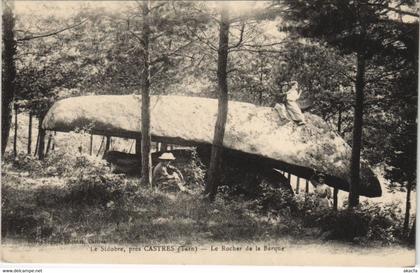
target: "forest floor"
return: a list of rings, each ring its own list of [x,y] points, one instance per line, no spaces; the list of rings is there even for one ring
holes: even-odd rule
[[[17,161],[11,157],[12,135],[8,151],[8,157],[2,163],[2,227],[3,259],[15,260],[16,255],[23,255],[37,249],[33,255],[42,255],[54,249],[63,254],[62,259],[72,259],[64,250],[78,248],[87,253],[86,257],[92,257],[89,248],[93,245],[103,245],[122,246],[128,250],[129,246],[171,245],[176,248],[180,246],[200,246],[207,249],[201,252],[211,264],[212,259],[227,257],[234,262],[231,252],[216,251],[209,252],[212,246],[253,246],[252,258],[241,261],[259,264],[259,255],[273,255],[273,263],[309,265],[349,265],[353,263],[367,265],[373,261],[379,265],[410,265],[414,263],[415,250],[402,244],[396,236],[401,221],[403,194],[381,201],[377,199],[355,219],[363,221],[367,219],[373,224],[360,236],[346,237],[346,231],[338,233],[344,241],[331,240],[330,222],[322,222],[323,214],[313,214],[314,207],[305,207],[308,201],[298,194],[293,208],[278,192],[268,192],[256,199],[245,198],[220,192],[214,202],[207,202],[199,192],[192,194],[163,192],[153,189],[138,187],[138,178],[128,178],[111,173],[99,157],[72,153],[82,141],[87,151],[89,135],[63,134],[60,143],[68,143],[60,147],[43,162],[26,155],[26,123],[19,126],[20,133],[17,144],[20,154]],[[332,219],[338,224],[334,232],[344,229],[353,221],[339,215]],[[260,253],[255,251],[255,246],[269,246],[274,248]],[[120,140],[117,144],[129,147],[129,140]],[[131,256],[121,256],[122,260],[126,259]],[[25,250],[19,254],[17,248]],[[394,201],[395,206],[387,204]]]
[[[294,265],[352,265],[407,266],[414,265],[415,249],[398,244],[339,242],[332,240],[326,240],[326,234],[320,228],[307,226],[298,218],[287,215],[269,215],[256,211],[252,201],[236,200],[228,200],[222,195],[212,203],[203,200],[200,195],[189,195],[181,193],[165,193],[154,190],[144,189],[123,198],[121,202],[107,201],[100,196],[90,195],[91,199],[74,195],[75,188],[66,186],[62,179],[46,177],[28,178],[26,173],[20,174],[10,171],[2,173],[3,214],[3,259],[13,261],[25,259],[49,262],[85,262],[89,261],[108,262],[109,254],[117,254],[117,258],[113,257],[113,261],[130,262],[140,253],[125,254],[132,248],[142,248],[142,253],[153,260],[157,254],[164,256],[168,253],[144,251],[146,246],[173,246],[177,259],[172,263],[190,263],[194,261],[187,255],[177,253],[179,246],[200,248],[196,257],[199,261],[200,255],[205,255],[206,262],[211,263],[225,259],[226,263],[262,264],[267,262],[267,256],[272,257],[271,264]],[[90,250],[92,246],[100,249],[108,247],[125,249],[124,254],[111,251],[99,251],[103,254],[98,256]],[[219,250],[223,247],[242,247],[240,252]],[[47,254],[52,252],[57,254],[53,261]],[[245,251],[247,245],[255,248],[251,252]],[[242,260],[236,260],[234,255],[239,253]],[[137,183],[136,179],[131,179],[129,183]],[[218,246],[219,251],[209,251]],[[255,251],[257,246],[264,251]],[[129,192],[133,189],[126,185]],[[245,258],[252,253],[252,258]],[[68,251],[74,251],[70,256]]]

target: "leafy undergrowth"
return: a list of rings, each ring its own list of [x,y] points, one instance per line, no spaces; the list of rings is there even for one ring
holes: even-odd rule
[[[293,196],[286,192],[263,184],[258,187],[257,197],[252,198],[236,194],[232,187],[221,187],[215,201],[211,202],[203,198],[196,181],[202,181],[203,171],[196,162],[191,163],[191,173],[186,173],[186,179],[194,190],[192,194],[177,192],[164,192],[144,186],[139,186],[139,180],[112,173],[107,163],[95,157],[80,154],[67,154],[53,153],[43,162],[21,154],[14,160],[7,157],[2,166],[2,239],[21,240],[38,243],[135,243],[164,242],[179,243],[219,241],[266,241],[289,237],[296,239],[336,240],[366,245],[373,244],[392,244],[401,243],[401,232],[402,214],[397,207],[391,205],[382,207],[364,202],[360,208],[350,212],[346,210],[336,212],[329,209],[320,209],[313,195],[301,195]]]
[[[117,180],[120,178],[113,177],[115,184],[107,185],[101,180],[100,185],[95,182],[82,187],[73,181],[47,178],[30,179],[5,174],[2,178],[3,183],[2,188],[3,197],[2,234],[7,238],[23,238],[31,242],[65,243],[112,242],[174,242],[220,240],[224,241],[237,240],[260,240],[287,234],[289,229],[278,219],[257,216],[252,212],[253,202],[228,200],[221,197],[210,203],[198,194],[166,193],[138,187],[135,180]]]
[[[3,165],[2,184],[2,230],[3,238],[19,238],[32,242],[55,243],[124,242],[174,242],[219,240],[223,241],[238,240],[259,240],[286,235],[290,232],[279,215],[258,214],[261,207],[253,200],[247,200],[241,197],[231,198],[223,189],[214,202],[203,199],[200,191],[196,190],[194,194],[163,192],[140,185],[138,179],[113,174],[105,162],[94,157],[85,155],[51,154],[47,161],[41,162],[32,157],[21,154],[16,160],[7,159]],[[185,179],[197,178],[197,172]]]

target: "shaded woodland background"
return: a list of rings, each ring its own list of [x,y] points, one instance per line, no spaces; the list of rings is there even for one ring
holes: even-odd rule
[[[174,94],[222,99],[224,85],[224,99],[243,101],[271,107],[280,85],[292,79],[298,80],[303,91],[302,109],[319,115],[353,147],[352,174],[357,173],[358,160],[362,157],[379,170],[387,179],[384,191],[402,191],[406,193],[405,212],[398,212],[398,208],[364,204],[354,217],[351,211],[342,210],[332,215],[328,213],[308,213],[308,197],[300,203],[272,190],[263,191],[259,198],[251,202],[233,201],[228,189],[219,189],[220,196],[211,206],[186,196],[188,206],[201,208],[197,215],[180,217],[195,221],[190,229],[201,232],[198,238],[225,239],[243,238],[260,239],[267,233],[281,236],[293,229],[297,235],[308,224],[326,228],[334,224],[338,229],[328,232],[332,237],[363,241],[359,238],[391,242],[407,239],[416,222],[410,218],[410,193],[416,184],[418,49],[418,16],[414,1],[283,1],[242,3],[242,8],[186,1],[162,2],[45,3],[29,4],[5,2],[3,18],[2,113],[2,145],[3,195],[3,219],[11,219],[2,228],[10,233],[11,227],[21,225],[20,235],[30,229],[31,239],[67,242],[77,227],[70,228],[71,232],[58,231],[53,224],[55,212],[48,211],[32,219],[27,215],[16,216],[16,208],[9,210],[14,205],[32,204],[31,213],[44,205],[42,200],[65,200],[72,204],[79,199],[76,211],[89,208],[91,219],[99,219],[104,215],[91,209],[104,206],[110,209],[102,221],[116,222],[113,231],[105,232],[103,238],[108,241],[118,229],[123,242],[137,239],[124,237],[121,228],[140,228],[132,213],[148,213],[129,206],[144,198],[151,204],[177,204],[176,209],[185,204],[146,190],[141,195],[126,185],[123,178],[109,173],[104,164],[72,152],[57,152],[44,159],[48,143],[44,143],[45,133],[40,127],[38,141],[25,138],[25,143],[37,142],[36,147],[13,140],[12,113],[20,113],[17,125],[26,118],[29,132],[41,122],[49,107],[57,100],[68,97],[92,94],[138,94],[149,95]],[[65,190],[51,182],[52,191],[36,186],[34,200],[27,202],[19,187],[42,177],[61,177],[69,183]],[[103,176],[107,178],[102,192],[106,199],[97,203],[83,184]],[[215,223],[220,227],[231,217],[233,230],[218,237],[206,218],[216,217]],[[171,241],[182,228],[168,231],[163,220],[146,235],[153,237],[152,231],[163,229],[161,235]],[[64,229],[68,220],[84,221],[90,217],[75,219],[77,212],[70,212],[57,227]],[[279,228],[279,222],[290,216],[297,217],[295,226]],[[263,213],[257,221],[245,210],[233,218],[238,207],[243,208],[248,205],[253,213]],[[98,239],[101,232],[89,230],[85,224],[82,237],[87,240],[89,234]],[[357,187],[350,199],[350,207],[358,205]],[[259,221],[270,221],[272,214],[276,220],[265,230]],[[29,171],[30,178],[8,174],[7,170],[19,173]],[[53,229],[49,231],[29,227],[32,222]],[[207,181],[207,191],[215,193],[218,188]],[[220,70],[222,48],[226,69]],[[68,145],[70,150],[78,146],[76,140]],[[134,226],[120,226],[120,222],[130,223],[134,220]],[[224,45],[219,43],[223,35],[229,39]],[[67,234],[65,238],[54,237],[50,234]],[[224,216],[214,216],[214,210],[221,211]],[[243,233],[235,233],[236,228],[243,227]],[[151,214],[146,217],[167,219]],[[148,155],[148,147],[140,147]],[[48,172],[48,167],[54,167],[56,171]],[[365,230],[357,230],[357,226],[365,226]],[[359,177],[352,177],[355,186]],[[343,229],[354,221],[355,226]],[[217,164],[211,168],[217,173]],[[200,175],[207,170],[199,169]],[[375,219],[382,219],[378,225]]]

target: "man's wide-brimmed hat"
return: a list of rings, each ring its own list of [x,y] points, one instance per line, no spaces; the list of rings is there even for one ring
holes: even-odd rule
[[[321,172],[320,171],[317,175],[318,179],[321,178],[326,179],[326,174]]]
[[[173,154],[171,153],[164,153],[158,158],[161,160],[175,160],[175,158]]]
[[[315,181],[319,179],[320,178],[326,179],[327,176],[326,175],[324,172],[316,171],[315,170],[313,174],[310,179],[311,180],[315,180]]]

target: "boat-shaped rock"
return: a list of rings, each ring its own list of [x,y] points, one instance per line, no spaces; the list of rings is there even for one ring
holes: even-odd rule
[[[286,113],[280,114],[272,108],[259,106],[248,103],[233,101],[229,101],[227,122],[223,145],[231,158],[238,158],[242,161],[246,160],[252,164],[281,169],[307,179],[312,178],[315,172],[324,172],[327,176],[327,184],[345,191],[349,191],[350,179],[350,170],[351,148],[326,122],[316,115],[305,113],[307,123],[303,126],[298,126],[287,118]],[[56,102],[50,109],[45,117],[42,125],[44,129],[60,131],[71,131],[77,128],[89,128],[93,133],[98,134],[138,139],[141,135],[141,97],[133,95],[100,95],[67,98]],[[151,96],[151,131],[153,140],[192,146],[208,145],[212,142],[217,113],[217,100],[208,98],[180,96]],[[381,196],[381,189],[380,184],[376,176],[369,166],[362,159],[360,194],[369,197]]]

